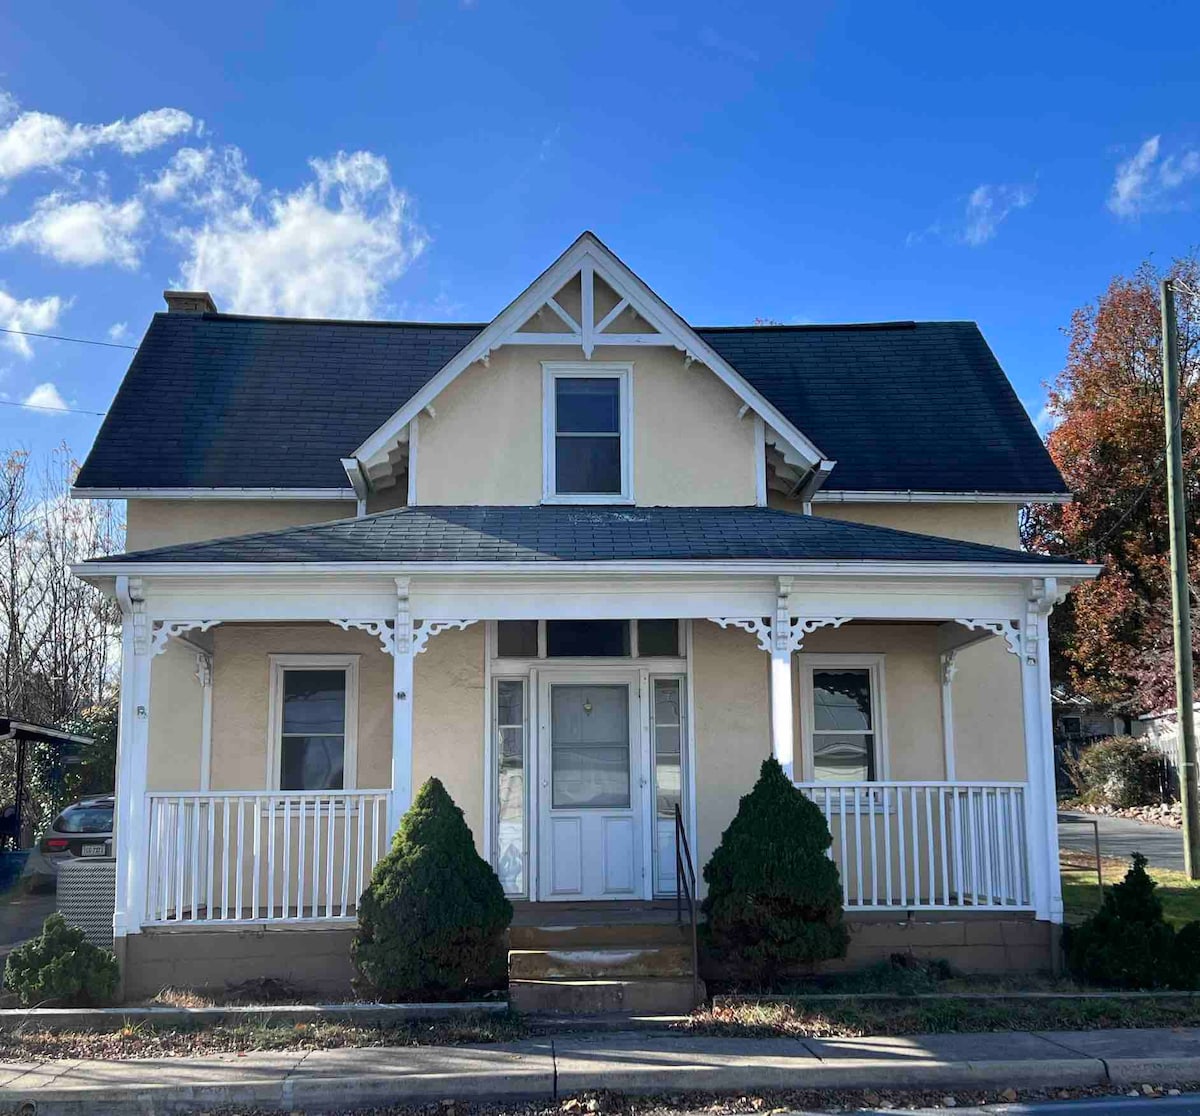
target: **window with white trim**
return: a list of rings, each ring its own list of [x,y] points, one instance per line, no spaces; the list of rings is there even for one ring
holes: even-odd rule
[[[276,655],[271,657],[269,772],[272,787],[285,791],[331,791],[355,787],[358,672],[358,656]]]
[[[564,503],[632,503],[630,428],[630,389],[631,365],[598,363],[576,364],[544,362],[544,501]]]
[[[801,716],[806,777],[812,781],[838,783],[871,782],[887,776],[884,767],[883,657],[878,655],[844,655],[820,656],[798,655],[801,687]]]

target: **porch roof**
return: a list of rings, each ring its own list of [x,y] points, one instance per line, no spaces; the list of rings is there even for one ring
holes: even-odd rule
[[[1071,565],[1069,560],[1043,557],[1016,550],[756,507],[584,507],[550,505],[542,506],[427,506],[405,507],[360,517],[128,553],[82,563],[81,571],[97,565],[152,563],[248,564],[269,563],[535,563],[659,561],[849,561]]]

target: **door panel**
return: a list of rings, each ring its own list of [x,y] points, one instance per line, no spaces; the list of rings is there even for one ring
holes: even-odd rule
[[[581,900],[640,896],[644,890],[641,839],[641,785],[636,683],[628,672],[609,673],[594,682],[574,674],[544,676],[541,685],[541,765],[540,854],[542,886],[540,898]]]

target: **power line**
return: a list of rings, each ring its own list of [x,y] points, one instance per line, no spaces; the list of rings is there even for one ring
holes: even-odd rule
[[[4,400],[0,400],[0,405],[24,408],[56,413],[66,413],[105,417],[106,413],[67,407],[59,407]]]
[[[115,348],[130,350],[136,350],[139,346],[90,339],[86,339],[28,331],[10,328],[0,327],[0,332],[13,335],[86,344],[96,346]]]

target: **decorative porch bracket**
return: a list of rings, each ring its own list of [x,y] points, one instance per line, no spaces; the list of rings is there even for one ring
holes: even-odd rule
[[[415,622],[412,635],[413,649],[413,654],[420,654],[425,650],[430,638],[445,631],[454,629],[461,630],[477,622],[477,619],[452,619],[448,620],[423,620]]]
[[[221,620],[192,620],[164,620],[154,621],[152,625],[153,632],[150,644],[150,653],[153,658],[163,653],[172,638],[182,637],[191,631],[205,632],[219,624]]]
[[[770,680],[771,732],[773,754],[791,779],[795,779],[794,746],[794,708],[791,661],[792,655],[800,650],[807,635],[822,627],[839,627],[849,621],[850,617],[823,616],[803,618],[792,618],[789,603],[792,581],[791,577],[779,577],[777,584],[775,617],[709,617],[709,621],[723,628],[736,627],[756,637],[759,648],[772,656]]]
[[[394,647],[394,621],[389,619],[369,619],[363,620],[346,618],[342,619],[334,618],[330,622],[346,631],[353,629],[363,630],[377,637],[380,641],[383,652],[392,655]]]

